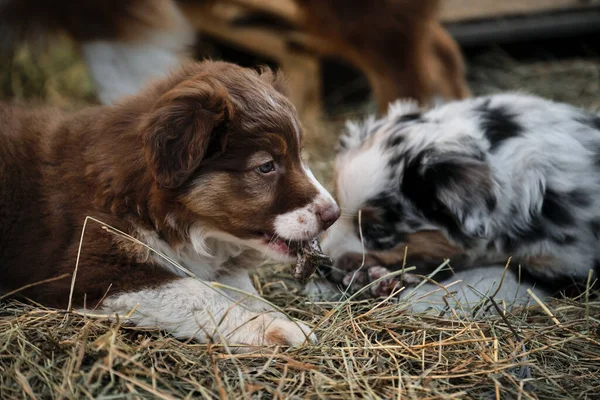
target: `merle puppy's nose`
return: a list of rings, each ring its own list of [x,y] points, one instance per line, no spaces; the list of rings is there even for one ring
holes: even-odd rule
[[[318,205],[316,213],[321,221],[322,229],[325,230],[335,223],[340,216],[340,210],[336,203],[332,203],[324,203],[326,204]]]

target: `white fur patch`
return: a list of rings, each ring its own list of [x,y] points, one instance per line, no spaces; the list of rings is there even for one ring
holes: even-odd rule
[[[319,206],[328,205],[335,205],[336,203],[331,195],[318,181],[308,167],[304,166],[304,170],[307,176],[318,192],[313,201],[305,206],[283,214],[276,217],[274,225],[275,230],[275,234],[284,239],[297,240],[303,240],[310,239],[321,233],[322,229],[317,210]]]
[[[331,195],[315,177],[311,170],[305,165],[303,165],[303,168],[310,181],[318,190],[318,194],[317,198],[314,202],[320,202],[318,201],[326,202],[335,203],[335,201]]]
[[[359,237],[355,232],[353,221],[351,217],[342,216],[336,223],[330,227],[324,235],[321,245],[323,251],[334,260],[341,258],[345,253],[363,253],[364,249]]]
[[[282,238],[290,240],[304,240],[313,237],[319,233],[321,229],[317,214],[316,213],[316,208],[314,203],[310,203],[310,204],[287,213],[277,216],[274,224],[275,230],[275,234]]]
[[[275,317],[269,314],[259,314],[250,309],[244,304],[237,304],[234,299],[223,291],[212,287],[207,283],[191,278],[182,278],[155,288],[150,288],[134,292],[120,294],[107,298],[103,303],[101,311],[108,314],[117,314],[123,316],[131,314],[130,321],[141,327],[155,327],[167,330],[174,336],[181,339],[194,338],[202,342],[211,340],[232,345],[259,346],[285,344],[297,347],[305,342],[316,342],[316,336],[310,333],[310,328],[301,323]]]
[[[355,214],[361,208],[365,201],[377,195],[389,184],[387,163],[388,159],[384,151],[380,147],[378,142],[358,153],[351,152],[340,156],[337,162],[338,177],[337,182],[338,193],[337,194],[341,204],[343,204],[345,214]]]
[[[399,116],[407,114],[416,113],[420,111],[419,105],[417,101],[412,99],[400,99],[390,103],[388,107],[388,115],[393,118],[396,116]]]
[[[362,253],[363,247],[354,227],[353,218],[366,201],[384,190],[389,183],[387,164],[389,160],[377,142],[373,145],[358,152],[354,149],[339,155],[336,161],[338,174],[337,179],[338,199],[342,208],[342,215],[338,220],[325,234],[322,244],[323,251],[335,260],[345,253],[352,252]]]
[[[480,267],[472,270],[458,272],[453,277],[441,282],[441,287],[432,283],[426,283],[416,288],[408,288],[401,293],[400,299],[409,300],[409,309],[413,312],[423,312],[429,309],[439,312],[449,307],[460,313],[467,313],[488,297],[495,294],[494,299],[496,303],[507,308],[526,305],[532,301],[526,290],[531,289],[540,299],[549,295],[545,292],[528,283],[521,283],[515,273],[508,270],[503,279],[504,267],[495,266],[493,267]]]
[[[231,250],[227,243],[216,242],[214,247],[209,250],[202,235],[202,229],[198,227],[193,227],[190,231],[190,245],[184,246],[174,249],[157,235],[155,231],[139,231],[138,236],[141,241],[160,254],[152,253],[151,257],[157,264],[179,276],[186,276],[185,272],[181,270],[173,263],[161,256],[164,255],[189,271],[196,277],[203,280],[211,280],[215,278],[222,265],[226,261],[235,255]]]

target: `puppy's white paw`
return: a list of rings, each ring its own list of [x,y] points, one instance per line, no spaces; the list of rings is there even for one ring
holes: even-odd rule
[[[317,338],[308,326],[300,322],[291,321],[290,319],[274,318],[269,314],[260,314],[248,320],[248,323],[238,327],[231,334],[227,336],[227,342],[232,346],[232,350],[236,352],[246,352],[259,351],[265,346],[273,346],[296,347],[306,344],[317,343]]]
[[[374,266],[368,269],[368,273],[369,281],[372,282],[379,280],[377,283],[373,283],[371,287],[371,294],[376,297],[386,297],[392,294],[401,284],[397,277],[388,277],[391,271],[386,268],[379,266]]]
[[[282,346],[297,347],[305,344],[313,344],[317,342],[317,338],[308,326],[300,322],[296,322],[277,318],[271,321],[266,327],[264,338],[264,344],[268,346],[273,346],[277,345]]]

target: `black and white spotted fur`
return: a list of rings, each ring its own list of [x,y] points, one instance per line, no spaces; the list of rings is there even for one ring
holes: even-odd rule
[[[387,250],[401,243],[406,234],[427,229],[441,230],[451,242],[462,247],[473,264],[512,257],[539,283],[562,283],[572,281],[586,281],[590,270],[600,271],[600,117],[578,108],[519,93],[507,93],[449,103],[423,112],[413,102],[401,101],[391,106],[388,115],[378,120],[372,118],[360,124],[349,123],[346,136],[342,136],[336,162],[336,185],[338,199],[346,217],[336,223],[324,241],[324,249],[335,259],[340,259],[345,253]],[[362,209],[377,209],[383,217],[375,223],[361,223],[363,241],[359,240],[357,212]]]

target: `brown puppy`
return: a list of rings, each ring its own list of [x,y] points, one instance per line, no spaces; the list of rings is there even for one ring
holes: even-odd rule
[[[296,112],[282,92],[281,78],[267,70],[260,73],[226,63],[209,61],[187,65],[178,72],[114,106],[91,108],[70,115],[54,110],[1,106],[0,114],[0,290],[8,292],[36,282],[50,281],[19,292],[48,306],[67,307],[84,219],[89,215],[134,237],[139,243],[106,231],[99,224],[89,223],[83,239],[72,299],[73,307],[97,307],[106,312],[125,315],[138,306],[131,319],[137,324],[168,329],[176,336],[254,345],[273,344],[298,345],[304,341],[311,330],[282,316],[263,313],[268,307],[261,301],[235,291],[211,287],[207,281],[216,281],[257,296],[246,271],[267,259],[290,263],[295,257],[288,246],[290,242],[310,240],[330,226],[339,217],[339,209],[330,195],[315,179],[301,159],[302,133]],[[142,243],[146,244],[162,254],[151,253]],[[194,275],[188,278],[179,266]]]

